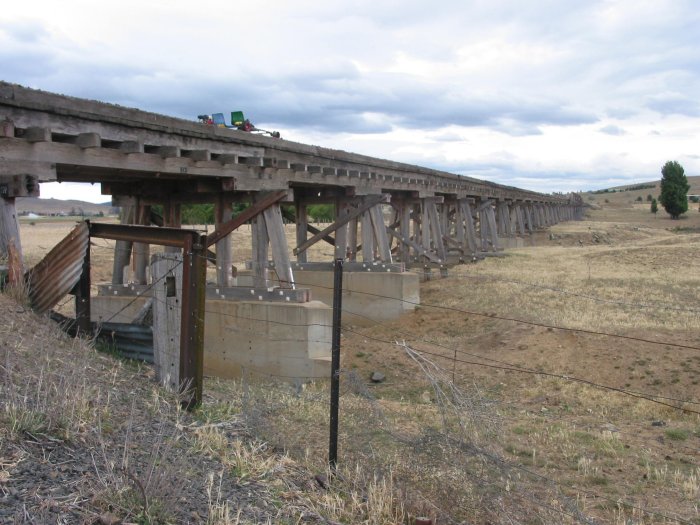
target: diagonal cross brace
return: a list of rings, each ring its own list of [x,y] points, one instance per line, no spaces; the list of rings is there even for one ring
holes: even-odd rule
[[[332,224],[295,248],[293,252],[295,255],[306,250],[311,246],[331,233],[337,230],[352,220],[371,208],[379,204],[388,202],[389,195],[381,195],[367,198],[363,204],[357,208],[353,209],[347,214],[339,218]]]
[[[287,197],[288,193],[286,190],[271,193],[241,212],[238,216],[222,224],[211,233],[207,237],[206,243],[207,247],[211,246],[228,235],[239,227],[271,206]]]

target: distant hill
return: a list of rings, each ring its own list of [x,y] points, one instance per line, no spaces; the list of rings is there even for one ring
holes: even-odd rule
[[[108,203],[97,204],[93,203],[76,200],[44,199],[28,197],[16,199],[16,210],[18,214],[22,214],[33,213],[39,215],[78,215],[82,214],[91,215],[95,215],[101,212],[105,215],[116,213],[115,209]]]
[[[639,191],[643,193],[645,190],[649,193],[653,193],[652,188],[641,188],[641,186],[654,186],[658,192],[660,188],[660,179],[652,181],[643,182],[607,188],[607,192],[618,192]],[[700,176],[689,176],[687,177],[690,187],[689,194],[696,194],[700,193]],[[586,193],[602,193],[606,191],[606,189],[601,189],[588,192]]]
[[[617,207],[628,207],[631,205],[642,205],[639,203],[648,203],[648,195],[658,199],[660,192],[660,180],[643,182],[621,186],[617,186],[605,189],[586,192],[584,194],[587,201],[591,203],[596,203],[604,205],[608,204]],[[687,176],[690,186],[689,195],[700,195],[700,176]],[[641,202],[637,199],[641,197]]]

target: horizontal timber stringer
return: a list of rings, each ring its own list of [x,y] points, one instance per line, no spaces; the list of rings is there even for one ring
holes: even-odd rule
[[[422,167],[228,129],[99,102],[58,95],[0,82],[0,208],[0,255],[6,249],[3,239],[16,237],[14,198],[36,193],[37,182],[88,182],[101,184],[102,192],[123,208],[122,224],[151,225],[153,205],[162,205],[161,226],[180,228],[183,203],[214,203],[217,230],[210,244],[216,245],[217,287],[229,287],[237,282],[228,228],[233,218],[233,203],[245,202],[260,212],[251,215],[253,287],[294,289],[294,275],[282,220],[292,214],[282,206],[293,206],[296,229],[296,262],[305,264],[313,254],[309,249],[319,238],[335,244],[334,256],[354,261],[430,265],[444,266],[455,252],[459,261],[501,249],[503,237],[523,236],[561,221],[582,218],[583,204],[580,197],[543,194]],[[131,281],[147,285],[148,243],[119,240],[116,247],[112,284],[122,283],[133,256]],[[320,203],[334,204],[335,218],[332,227],[317,229],[308,223],[308,206]],[[285,191],[285,197],[264,205],[266,199]]]

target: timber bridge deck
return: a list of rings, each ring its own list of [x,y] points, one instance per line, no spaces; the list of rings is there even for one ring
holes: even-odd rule
[[[148,289],[149,243],[170,244],[169,253],[181,251],[183,241],[175,230],[180,228],[182,204],[213,203],[217,228],[201,242],[216,249],[203,252],[217,265],[216,298],[223,300],[244,300],[309,302],[309,294],[298,287],[300,281],[322,299],[328,284],[330,261],[309,261],[307,249],[320,240],[334,245],[335,258],[347,260],[346,271],[366,275],[364,282],[347,278],[348,291],[366,289],[376,296],[357,306],[371,316],[396,315],[418,301],[417,282],[405,276],[406,267],[439,268],[444,273],[447,263],[473,260],[502,248],[500,239],[525,235],[558,222],[583,218],[583,204],[579,196],[548,195],[422,167],[184,120],[101,102],[65,96],[0,82],[0,257],[22,261],[14,199],[38,194],[40,181],[101,183],[102,194],[111,195],[114,205],[122,207],[122,229],[109,233],[92,227],[63,242],[55,264],[44,264],[41,285],[52,289],[50,294],[38,289],[36,296],[55,297],[76,290],[87,245],[83,235],[104,235],[117,240],[111,288],[103,290],[105,295],[139,295]],[[231,232],[248,220],[252,226],[252,257],[249,276],[237,281],[232,268]],[[322,231],[307,222],[307,206],[321,203],[334,204],[336,221]],[[292,220],[296,226],[296,245],[290,250],[283,222]],[[231,211],[235,202],[250,204],[244,213],[234,218]],[[378,291],[397,299],[389,306],[378,299]],[[135,271],[125,283],[124,269],[130,265]],[[40,301],[43,309],[51,308],[53,299]],[[153,212],[153,205],[162,205],[162,216]],[[294,278],[306,271],[303,282]]]

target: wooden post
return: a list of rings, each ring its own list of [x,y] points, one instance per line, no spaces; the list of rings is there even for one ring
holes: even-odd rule
[[[431,242],[430,220],[428,208],[429,208],[429,201],[427,198],[421,199],[421,242],[424,252],[430,252],[432,247]]]
[[[348,222],[348,241],[347,257],[349,261],[356,261],[357,257],[358,245],[358,230],[359,222],[357,216]]]
[[[257,214],[252,220],[251,230],[252,236],[252,260],[253,282],[254,287],[268,287],[268,247],[269,241],[265,219],[263,214]]]
[[[166,256],[156,253],[152,266],[153,291],[154,297],[153,308],[154,362],[157,381],[175,391],[180,388],[180,353],[182,317],[182,281],[183,267],[181,254],[170,254]]]
[[[88,240],[87,248],[83,258],[82,271],[79,281],[75,288],[75,304],[76,326],[78,334],[91,335],[91,315],[90,292],[91,281],[90,270],[90,243]]]
[[[487,212],[487,218],[491,235],[491,240],[494,251],[501,249],[499,243],[494,209],[492,206],[488,206],[486,210]]]
[[[134,243],[133,247],[134,255],[133,261],[134,267],[134,282],[138,284],[147,284],[147,269],[149,262],[149,256],[150,248],[147,243]],[[150,225],[150,206],[138,203],[136,214],[136,222],[140,225]]]
[[[374,260],[375,239],[374,230],[372,225],[370,212],[369,210],[362,214],[361,219],[362,256],[363,262],[373,262]]]
[[[308,232],[308,220],[307,207],[305,203],[299,200],[296,203],[296,212],[295,216],[296,228],[296,245],[298,246],[303,244],[307,240]],[[307,251],[302,251],[296,254],[297,262],[302,263],[307,262]]]
[[[163,206],[163,227],[181,228],[182,223],[181,216],[181,204],[173,202],[169,200]],[[180,248],[171,246],[166,246],[164,250],[167,253],[179,253],[181,252]]]
[[[263,210],[263,215],[266,227],[267,235],[270,242],[272,256],[275,266],[275,270],[282,288],[295,288],[294,280],[284,226],[279,202]]]
[[[374,232],[374,238],[376,241],[379,257],[382,262],[392,262],[390,242],[386,230],[381,205],[377,205],[369,210],[372,225]]]
[[[335,251],[334,258],[344,260],[347,256],[347,223],[343,223],[336,231],[335,238]],[[350,215],[350,206],[346,199],[336,199],[336,220],[340,220]]]
[[[12,278],[16,280],[21,278],[23,274],[23,263],[18,220],[16,214],[14,197],[7,198],[0,196],[0,259],[5,259],[13,263],[9,265],[13,275]]]
[[[203,374],[203,359],[206,281],[206,235],[199,235],[194,238],[187,237],[183,251],[182,306],[181,333],[180,345],[181,349],[180,360],[180,393],[182,397],[181,404],[190,411],[200,405],[202,400]]]
[[[232,248],[230,234],[216,242],[216,261],[217,283],[218,287],[230,287],[232,283]],[[215,204],[215,222],[217,228],[232,218],[232,203],[220,195]]]
[[[400,209],[400,234],[405,239],[410,239],[411,208],[410,204],[402,200],[399,205]],[[401,260],[406,266],[407,269],[410,261],[410,246],[404,243],[399,243],[399,252]]]
[[[413,229],[413,240],[416,245],[421,245],[422,243],[421,221],[422,217],[422,202],[418,202],[413,205],[412,215]],[[413,255],[416,259],[418,256],[418,252],[415,250],[413,250]]]
[[[446,261],[446,252],[443,239],[443,234],[441,228],[440,218],[438,212],[435,200],[426,197],[425,202],[428,213],[427,213],[431,235],[431,240],[434,248],[442,264]]]
[[[467,199],[458,200],[458,221],[464,222],[465,241],[463,244],[463,248],[466,254],[468,252],[474,256],[478,250],[474,220],[470,204]]]
[[[124,284],[124,269],[128,266],[130,262],[133,243],[130,241],[118,240],[115,243],[112,278],[112,284]],[[120,223],[121,225],[135,224],[135,206],[123,206],[121,210]]]

